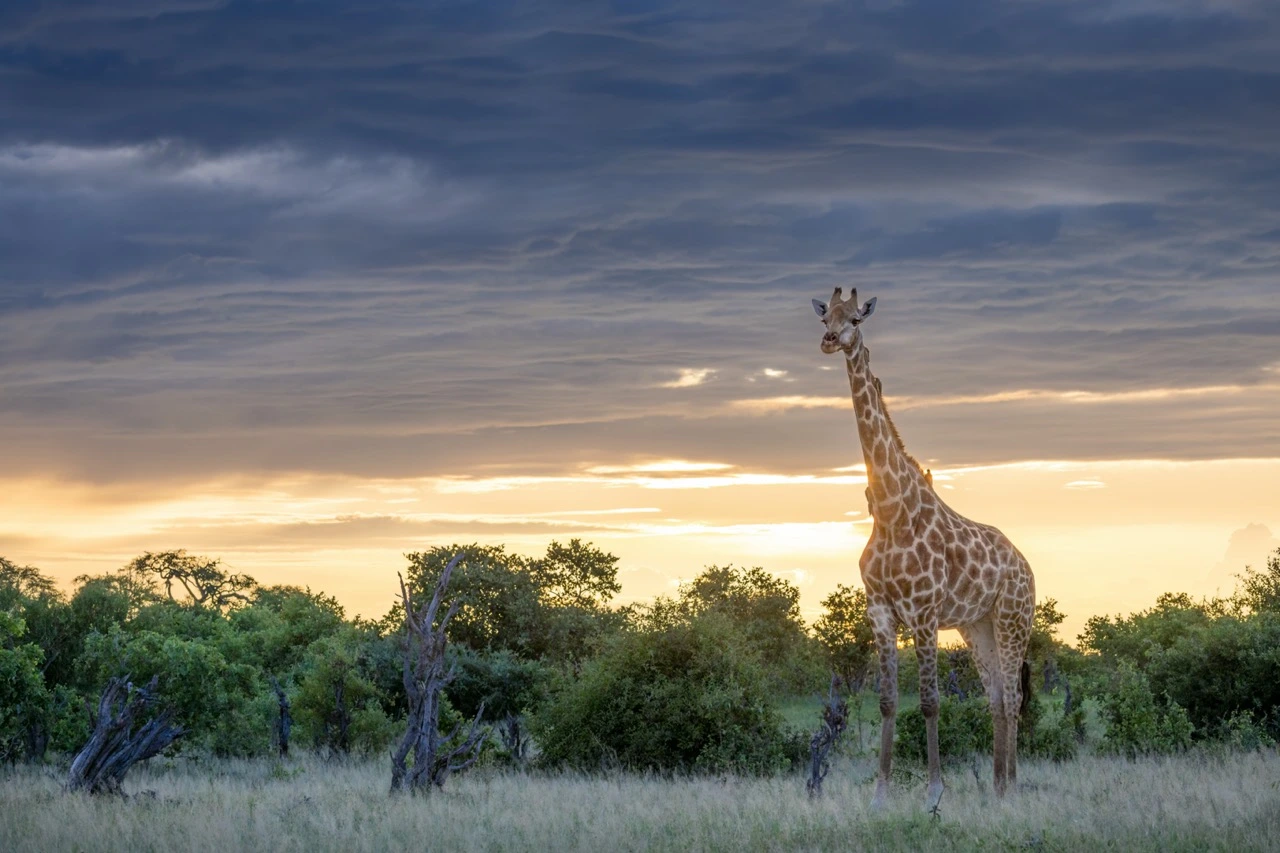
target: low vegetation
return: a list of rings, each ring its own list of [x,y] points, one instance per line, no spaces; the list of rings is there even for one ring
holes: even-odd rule
[[[281,763],[270,759],[154,760],[131,777],[134,794],[128,799],[63,795],[59,777],[38,766],[15,769],[0,781],[0,849],[22,853],[55,850],[221,853],[233,850],[313,851],[460,850],[516,851],[539,850],[833,850],[1232,851],[1273,849],[1280,832],[1280,762],[1273,753],[1209,753],[1194,751],[1169,758],[1084,757],[1069,763],[1026,761],[1020,771],[1021,792],[1004,803],[991,796],[989,764],[949,774],[940,818],[934,821],[920,806],[922,782],[905,772],[885,814],[869,814],[874,759],[837,759],[818,798],[807,796],[801,776],[789,773],[768,777],[552,773],[534,775],[481,767],[428,798],[388,797],[384,758],[357,759],[335,763],[313,755]]]
[[[411,642],[402,603],[376,621],[348,617],[334,598],[305,588],[261,585],[211,559],[177,551],[143,555],[115,572],[78,578],[68,594],[37,569],[0,559],[0,793],[0,849],[261,847],[388,848],[420,840],[429,825],[439,846],[829,847],[868,831],[882,847],[973,846],[988,832],[1003,845],[1066,850],[1094,842],[1125,849],[1258,846],[1280,816],[1276,747],[1280,721],[1280,550],[1260,569],[1246,568],[1234,596],[1209,600],[1171,592],[1138,614],[1092,617],[1073,647],[1057,636],[1064,617],[1051,597],[1039,603],[1029,655],[1034,691],[1020,734],[1024,789],[1013,805],[995,805],[985,784],[992,729],[977,672],[963,647],[940,651],[942,753],[950,766],[943,821],[934,826],[914,810],[924,726],[909,696],[902,703],[896,746],[904,795],[892,814],[873,819],[862,810],[878,743],[877,685],[863,590],[840,586],[811,627],[800,618],[798,589],[758,568],[711,566],[668,599],[616,608],[617,558],[577,539],[530,559],[493,546],[455,545],[407,555],[404,601],[429,601],[455,555],[445,606],[423,610]],[[120,795],[93,800],[67,793],[69,761],[88,743],[104,688],[127,691],[148,685],[130,732],[157,719],[182,730],[159,756],[102,788]],[[428,806],[387,797],[391,743],[460,744],[479,733],[455,768],[470,774],[419,786]],[[419,646],[448,650],[427,694],[404,666],[404,651]],[[843,701],[844,734],[810,754],[824,705]],[[915,652],[903,638],[897,690],[916,691]],[[819,796],[806,796],[804,769],[831,767]],[[844,697],[825,696],[834,673]],[[413,773],[408,751],[399,772]]]

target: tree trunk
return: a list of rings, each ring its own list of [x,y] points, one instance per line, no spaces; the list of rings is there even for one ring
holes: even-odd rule
[[[279,756],[283,758],[288,756],[292,721],[290,703],[287,695],[279,681],[273,676],[267,676],[276,696],[278,705],[278,715],[275,728],[275,737]]]
[[[828,757],[846,728],[848,721],[848,704],[840,695],[841,680],[837,675],[832,674],[828,698],[824,707],[821,725],[811,738],[810,745],[810,765],[806,788],[811,798],[821,795],[821,786],[830,768]]]
[[[521,717],[515,713],[507,715],[500,725],[499,730],[503,745],[508,752],[513,762],[520,766],[524,765],[527,755],[528,738],[524,734],[521,724]]]
[[[409,704],[407,731],[392,755],[392,791],[428,792],[433,787],[442,787],[449,775],[467,769],[475,763],[489,731],[480,727],[483,703],[464,734],[461,722],[446,737],[439,733],[439,715],[443,688],[452,680],[454,672],[445,668],[446,626],[457,610],[456,601],[450,606],[437,626],[436,617],[453,570],[463,555],[459,553],[453,557],[443,571],[430,601],[414,607],[411,593],[401,577],[400,583],[405,615],[405,645],[403,651],[403,680]],[[412,764],[407,761],[411,752],[413,757]]]
[[[37,763],[44,760],[50,738],[50,734],[43,722],[38,721],[29,724],[26,730],[24,739],[25,753],[25,761],[32,763]]]
[[[69,791],[86,791],[92,794],[106,793],[121,794],[122,781],[130,767],[163,751],[188,731],[172,722],[172,710],[167,708],[145,720],[147,713],[157,701],[156,691],[158,676],[152,678],[145,688],[134,687],[126,677],[110,679],[100,698],[94,729],[87,743],[73,759],[65,788]]]

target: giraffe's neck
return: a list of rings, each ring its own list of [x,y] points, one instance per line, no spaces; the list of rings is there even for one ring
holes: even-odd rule
[[[866,348],[861,346],[856,356],[845,358],[859,438],[867,471],[869,508],[877,523],[893,526],[907,522],[913,514],[932,493],[919,466],[907,453],[890,420],[874,376],[871,371]]]

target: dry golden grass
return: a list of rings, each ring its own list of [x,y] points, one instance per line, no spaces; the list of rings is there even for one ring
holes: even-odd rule
[[[808,800],[800,777],[663,779],[631,775],[604,777],[523,775],[482,770],[451,781],[448,789],[425,798],[391,797],[387,760],[337,764],[306,757],[283,764],[269,761],[153,762],[127,779],[128,800],[63,795],[59,776],[50,768],[5,770],[0,778],[0,850],[11,851],[383,851],[407,849],[448,850],[917,850],[921,849],[1142,850],[1274,850],[1280,847],[1280,757],[1271,753],[1191,756],[1136,761],[1090,757],[1065,765],[1026,762],[1020,773],[1022,791],[1003,803],[990,795],[989,770],[950,769],[939,820],[922,812],[923,784],[907,773],[891,807],[883,814],[869,814],[872,768],[868,761],[845,761],[833,768],[821,800]]]

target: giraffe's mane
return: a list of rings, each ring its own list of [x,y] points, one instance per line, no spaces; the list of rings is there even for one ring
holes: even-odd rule
[[[881,380],[871,370],[869,349],[863,344],[863,356],[866,361],[868,373],[873,377],[877,396],[879,400],[880,408],[889,427],[890,432],[897,448],[922,476],[925,477],[925,470],[915,458],[907,449],[903,440],[889,412],[884,399]]]
[[[897,447],[910,463],[924,476],[925,470],[909,451],[906,449],[905,444],[884,403],[883,397],[881,394],[881,408]]]

